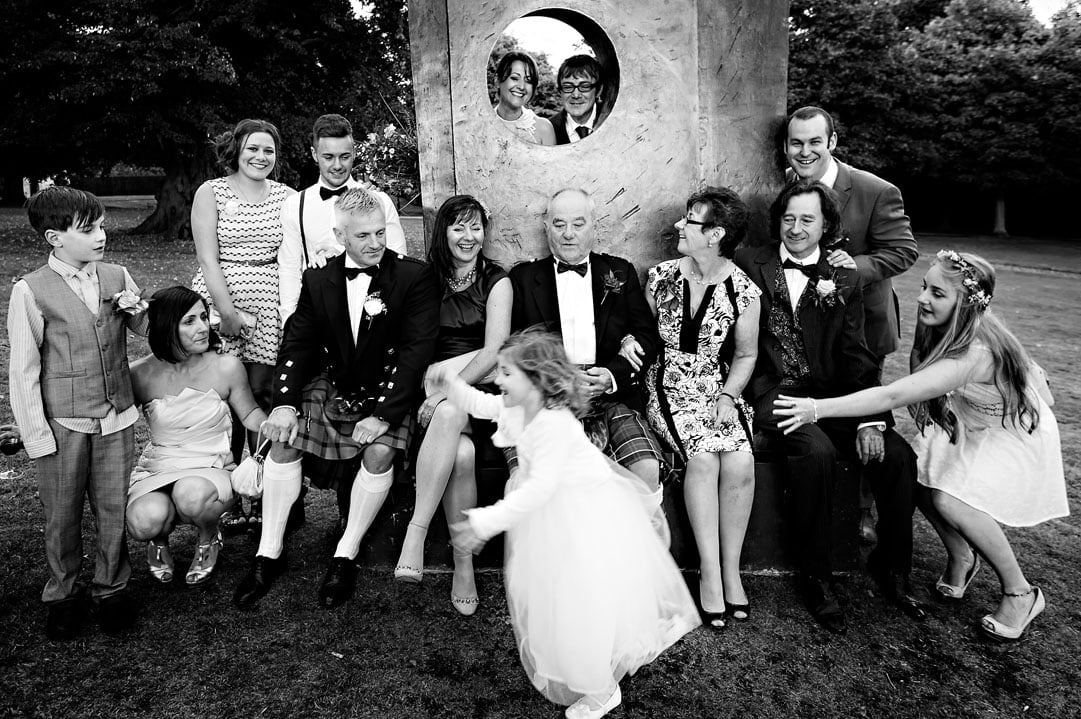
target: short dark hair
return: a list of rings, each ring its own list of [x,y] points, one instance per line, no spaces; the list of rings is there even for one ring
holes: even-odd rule
[[[844,234],[840,211],[836,193],[829,187],[820,182],[799,181],[791,183],[783,189],[771,208],[771,230],[773,238],[781,240],[781,219],[791,199],[802,194],[815,194],[819,195],[823,218],[823,233],[819,246],[826,248],[840,240]]]
[[[539,81],[539,75],[537,65],[534,59],[527,53],[520,51],[511,51],[502,56],[498,64],[496,73],[498,81],[501,83],[509,77],[513,63],[517,61],[521,62],[527,66],[530,77],[526,80],[534,87],[534,94]]]
[[[312,137],[312,147],[316,146],[320,138],[341,138],[353,136],[353,130],[350,122],[343,115],[332,113],[322,115],[316,120],[313,126]]]
[[[179,324],[184,315],[198,302],[209,312],[209,307],[206,298],[187,287],[178,285],[159,290],[153,294],[148,310],[148,342],[154,356],[163,361],[175,364],[187,358],[188,354],[183,350],[179,336]],[[217,348],[221,342],[217,334],[212,328],[209,336],[210,348]]]
[[[452,257],[447,242],[446,230],[460,221],[466,221],[475,216],[479,217],[486,234],[489,226],[489,218],[486,210],[479,200],[470,195],[456,195],[445,201],[437,212],[433,226],[427,257],[439,277],[444,280],[452,278],[454,269]]]
[[[719,254],[724,257],[730,259],[734,257],[735,251],[742,241],[746,233],[749,221],[748,208],[737,193],[729,188],[707,187],[689,197],[685,207],[688,211],[700,206],[704,211],[702,230],[706,231],[716,226],[725,230],[725,235],[718,248]]]
[[[814,106],[804,106],[791,113],[785,125],[785,132],[787,137],[788,129],[792,121],[797,120],[805,121],[812,119],[817,116],[821,116],[825,119],[827,127],[827,140],[835,134],[835,126],[833,118],[828,112],[821,108]]]
[[[104,206],[98,197],[86,191],[67,186],[53,186],[42,189],[29,199],[27,206],[29,222],[34,230],[44,239],[47,230],[66,231],[74,227],[86,228],[105,215]]]
[[[598,86],[598,96],[606,85],[603,67],[594,57],[588,55],[580,54],[566,58],[560,66],[557,72],[557,85],[561,84],[566,78],[578,75],[586,75],[591,77]]]
[[[243,119],[230,131],[224,132],[215,138],[213,145],[217,160],[222,169],[232,172],[238,171],[238,159],[243,144],[250,135],[257,132],[264,132],[271,136],[275,144],[275,152],[280,154],[282,146],[281,137],[277,127],[268,121],[259,119]],[[280,166],[280,162],[275,162],[273,173],[275,177]]]

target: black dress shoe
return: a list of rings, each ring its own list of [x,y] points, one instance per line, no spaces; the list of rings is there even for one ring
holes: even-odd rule
[[[926,600],[912,585],[908,574],[891,570],[873,553],[868,559],[867,569],[883,597],[888,601],[896,606],[907,616],[917,621],[921,621],[927,617]]]
[[[284,553],[276,559],[258,555],[254,559],[251,570],[239,583],[234,595],[234,603],[238,608],[245,609],[252,608],[258,600],[267,594],[275,579],[285,571],[286,565]]]
[[[807,607],[817,622],[833,634],[844,634],[847,630],[846,619],[838,599],[829,580],[804,575],[802,580],[804,599]]]
[[[74,596],[66,599],[48,604],[45,632],[47,638],[56,641],[70,640],[78,636],[82,626],[83,605],[81,596]]]
[[[98,623],[104,633],[114,636],[122,633],[129,629],[135,622],[137,615],[137,608],[127,591],[122,591],[96,600],[96,611]]]
[[[335,608],[351,598],[354,591],[357,568],[355,560],[341,557],[333,557],[331,560],[318,594],[319,603],[321,607],[329,609]]]

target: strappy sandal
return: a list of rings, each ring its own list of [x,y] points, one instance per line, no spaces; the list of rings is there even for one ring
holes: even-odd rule
[[[985,635],[998,641],[1010,642],[1019,640],[1032,621],[1045,609],[1046,604],[1044,595],[1039,587],[1032,585],[1027,592],[1016,593],[1004,592],[1004,596],[1017,597],[1022,597],[1035,594],[1033,602],[1020,627],[1013,627],[1001,623],[990,614],[983,617],[980,626]]]
[[[151,573],[153,577],[163,584],[167,584],[172,581],[174,574],[174,562],[168,544],[159,544],[152,541],[147,544],[147,562]]]
[[[208,580],[215,568],[220,550],[223,546],[223,539],[220,528],[216,535],[209,543],[197,545],[195,557],[186,575],[185,581],[190,586],[202,584]]]

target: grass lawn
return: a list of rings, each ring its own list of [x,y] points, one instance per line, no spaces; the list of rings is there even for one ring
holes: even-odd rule
[[[189,591],[180,579],[192,555],[193,532],[181,527],[172,540],[179,577],[168,588],[155,583],[147,573],[144,545],[132,543],[132,591],[143,609],[136,629],[125,639],[109,638],[89,622],[79,640],[52,644],[43,637],[44,610],[38,599],[45,578],[41,512],[35,494],[32,468],[23,453],[15,460],[26,476],[0,486],[0,717],[560,717],[563,713],[533,690],[520,670],[499,572],[480,574],[481,609],[471,618],[460,617],[449,604],[449,574],[428,574],[420,586],[394,584],[387,566],[365,569],[354,601],[331,613],[315,607],[315,593],[331,549],[326,534],[336,513],[329,493],[310,492],[308,522],[290,541],[290,570],[253,613],[239,613],[231,607],[232,592],[257,544],[248,534],[230,538],[213,582]],[[1018,645],[995,645],[981,638],[974,625],[997,603],[998,582],[984,569],[960,606],[936,606],[930,619],[915,625],[878,599],[864,573],[850,574],[841,588],[849,610],[849,633],[835,638],[816,626],[798,600],[791,577],[774,573],[754,574],[745,581],[753,606],[752,621],[716,633],[700,628],[622,685],[625,699],[616,717],[1081,717],[1078,670],[1081,651],[1081,520],[1076,516],[1009,533],[1027,575],[1047,593],[1048,608]],[[1075,243],[925,236],[919,265],[896,282],[906,320],[904,348],[890,359],[888,376],[901,375],[911,341],[915,296],[929,257],[942,246],[978,250],[1003,267],[994,306],[1052,377],[1072,505],[1081,508],[1081,397],[1073,377],[1081,366],[1081,334],[1076,327],[1081,298],[1081,255]],[[190,281],[196,265],[192,246],[123,234],[146,210],[111,209],[109,260],[127,265],[138,282],[151,289]],[[29,234],[22,211],[0,210],[3,285],[44,262],[44,246]],[[943,569],[944,553],[928,524],[918,517],[914,579],[925,586]],[[422,246],[418,222],[406,223],[412,251]],[[133,358],[147,352],[144,341],[130,344]],[[7,399],[0,401],[0,420],[11,421]],[[6,367],[8,348],[4,332],[0,364]],[[0,308],[6,316],[7,291],[0,293]]]

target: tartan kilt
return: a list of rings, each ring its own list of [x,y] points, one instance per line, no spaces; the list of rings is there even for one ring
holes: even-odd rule
[[[291,445],[303,453],[302,464],[304,475],[309,477],[314,486],[324,489],[335,489],[340,483],[351,484],[360,468],[364,449],[367,445],[355,441],[351,436],[351,425],[340,429],[350,429],[350,433],[341,432],[337,423],[327,418],[324,411],[325,402],[337,395],[337,390],[325,374],[320,374],[303,389],[298,435]],[[400,425],[391,428],[371,444],[384,444],[403,453],[408,448],[413,429],[414,419],[410,413]]]

